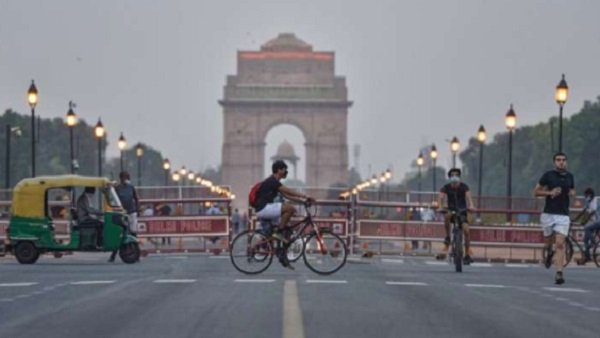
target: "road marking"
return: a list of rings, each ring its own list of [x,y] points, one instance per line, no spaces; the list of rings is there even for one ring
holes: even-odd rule
[[[306,280],[306,283],[313,284],[321,283],[324,284],[345,284],[348,282],[345,280]]]
[[[577,288],[568,288],[550,287],[544,287],[545,290],[557,292],[567,292],[582,293],[586,293],[589,291],[581,289]]]
[[[441,265],[446,266],[449,264],[446,262],[430,261],[429,261],[424,262],[428,265],[441,266]]]
[[[585,309],[589,311],[600,312],[600,308],[596,307],[585,307]]]
[[[555,300],[560,301],[566,302],[570,300],[569,299],[561,297],[555,297]]]
[[[0,287],[16,287],[29,286],[36,285],[39,283],[35,282],[23,282],[19,283],[0,283]]]
[[[116,282],[114,280],[110,281],[109,280],[101,281],[97,280],[99,281],[80,281],[68,283],[71,285],[94,285],[111,284]]]
[[[228,256],[209,256],[209,259],[230,259],[230,257]]]
[[[508,263],[504,265],[506,266],[504,267],[515,268],[528,268],[531,266],[528,264],[513,264]]]
[[[283,331],[282,338],[302,338],[304,337],[302,313],[300,307],[298,294],[296,281],[292,280],[286,280],[284,284],[283,313]]]
[[[475,267],[492,267],[492,264],[490,263],[471,263],[470,266]]]
[[[19,295],[15,296],[16,299],[27,298],[31,297],[31,295],[29,294],[22,294],[24,295]]]
[[[385,259],[381,259],[381,262],[386,263],[404,264],[404,260],[402,259],[387,259],[383,258]]]
[[[576,307],[584,307],[584,305],[580,303],[576,302],[571,302],[567,303],[568,305]]]
[[[275,279],[236,279],[233,281],[240,283],[271,283],[275,282]]]
[[[9,298],[0,298],[0,302],[10,302],[14,300],[15,299]]]
[[[167,256],[166,259],[172,259],[176,260],[177,259],[182,260],[187,259],[190,257],[184,256],[173,256],[171,257]]]
[[[402,282],[390,281],[386,281],[386,285],[393,285],[412,286],[426,286],[429,284],[422,282]]]
[[[466,287],[481,288],[504,288],[507,286],[502,285],[490,284],[465,284]]]
[[[153,283],[165,284],[168,283],[192,283],[196,282],[196,279],[161,279],[153,281]]]

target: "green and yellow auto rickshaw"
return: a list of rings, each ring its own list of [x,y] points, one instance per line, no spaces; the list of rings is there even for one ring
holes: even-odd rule
[[[13,191],[11,216],[8,229],[8,250],[12,251],[21,264],[34,264],[42,253],[53,252],[58,257],[64,252],[82,251],[95,252],[119,251],[120,258],[126,263],[134,263],[139,261],[140,251],[137,238],[129,232],[128,218],[110,181],[105,178],[70,175],[29,178],[21,180],[15,187]],[[93,198],[96,208],[103,213],[97,218],[104,223],[101,229],[103,240],[100,247],[96,241],[99,229],[79,226],[75,200],[86,187],[94,187],[96,192]],[[63,230],[57,231],[57,227]]]

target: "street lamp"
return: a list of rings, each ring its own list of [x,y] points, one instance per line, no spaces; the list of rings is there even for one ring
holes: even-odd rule
[[[170,162],[168,158],[165,158],[163,162],[163,168],[165,172],[165,186],[169,186],[169,174],[171,166]]]
[[[5,189],[9,189],[10,187],[10,171],[11,167],[10,164],[10,150],[11,136],[13,133],[18,136],[21,136],[21,131],[20,127],[13,127],[10,125],[6,125],[6,143],[5,162],[6,168],[5,185]]]
[[[39,97],[38,96],[38,92],[33,79],[30,86],[28,90],[28,102],[31,109],[31,145],[32,167],[32,177],[36,177],[36,172],[35,167],[36,169],[35,148],[35,108],[38,102]]]
[[[438,156],[437,148],[436,147],[434,143],[431,148],[430,154],[431,160],[432,158],[433,172],[433,186],[434,198],[435,200],[436,184],[436,160]]]
[[[142,186],[142,170],[141,166],[142,166],[141,160],[144,153],[144,150],[140,142],[136,146],[137,167],[138,186]]]
[[[484,144],[487,138],[486,131],[483,125],[480,126],[477,133],[477,140],[480,144],[479,159],[479,163],[478,186],[478,197],[477,208],[480,209],[481,207],[482,183],[482,176],[483,160],[483,156]],[[477,219],[480,220],[480,213],[478,210]]]
[[[193,182],[195,177],[195,175],[193,171],[189,171],[188,175],[187,176],[188,180]]]
[[[121,133],[118,139],[117,145],[120,151],[120,172],[123,172],[124,170],[124,165],[123,161],[124,155],[124,151],[127,145],[126,139],[125,138],[122,132]]]
[[[418,192],[419,192],[418,196],[418,200],[419,204],[421,203],[421,199],[422,181],[422,167],[424,164],[424,160],[422,152],[419,152],[419,154],[417,158],[416,163],[418,167]]]
[[[456,158],[457,154],[460,149],[460,144],[458,139],[455,135],[455,137],[453,137],[450,144],[451,150],[453,157],[453,163],[452,165],[454,169],[456,166]]]
[[[562,129],[563,111],[563,105],[567,102],[568,96],[568,86],[563,73],[562,78],[556,88],[555,95],[555,99],[559,106],[559,140],[558,144],[559,148],[559,152],[562,152],[563,148],[562,147],[563,141],[562,143],[563,137]]]
[[[178,182],[180,181],[180,174],[178,172],[174,172],[172,175],[172,177],[173,181]]]
[[[74,127],[77,125],[78,121],[77,117],[73,110],[75,104],[71,101],[69,101],[69,109],[66,115],[66,124],[69,128],[70,144],[70,158],[71,174],[75,173],[76,162],[74,156],[74,143],[73,139]]]
[[[505,117],[505,124],[508,130],[509,135],[508,150],[508,168],[507,191],[507,209],[512,211],[512,140],[513,132],[516,126],[516,115],[512,103],[510,108]],[[510,212],[507,215],[507,222],[510,222],[512,219]]]
[[[100,118],[99,118],[97,123],[94,129],[95,135],[95,136],[98,140],[98,176],[102,177],[102,140],[105,134],[105,130]]]

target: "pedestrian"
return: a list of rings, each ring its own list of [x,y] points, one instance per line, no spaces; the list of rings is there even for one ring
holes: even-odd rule
[[[137,236],[138,229],[137,228],[137,222],[138,210],[140,209],[139,200],[135,187],[131,184],[129,172],[123,171],[119,173],[120,183],[115,188],[117,194],[125,211],[128,215],[129,221],[129,231],[135,236]],[[114,262],[118,250],[114,250],[109,258],[109,262]]]
[[[159,216],[168,216],[170,215],[172,210],[170,206],[167,204],[161,204],[163,205],[158,205],[156,208],[157,212],[155,213]],[[161,240],[161,244],[163,245],[167,244],[170,245],[171,243],[171,237],[162,237]]]
[[[543,229],[544,237],[544,249],[547,254],[544,264],[546,268],[550,268],[552,264],[552,259],[555,254],[555,266],[556,271],[555,278],[555,283],[559,285],[565,282],[563,271],[563,267],[565,259],[565,239],[568,235],[570,224],[570,197],[575,197],[575,193],[574,176],[567,171],[567,158],[566,154],[562,152],[558,152],[553,157],[554,169],[545,172],[538,182],[534,190],[535,197],[545,197],[545,205],[542,213],[540,217],[540,223]],[[552,249],[553,243],[555,244],[556,252]]]
[[[240,229],[240,225],[241,217],[238,209],[236,208],[233,213],[231,217],[231,222],[233,225],[233,231],[234,235],[238,233]]]

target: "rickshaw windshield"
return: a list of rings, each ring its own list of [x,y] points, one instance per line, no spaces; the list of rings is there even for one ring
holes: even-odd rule
[[[122,208],[122,206],[119,198],[114,188],[112,186],[110,187],[105,188],[105,194],[107,198],[109,206],[112,208]]]

